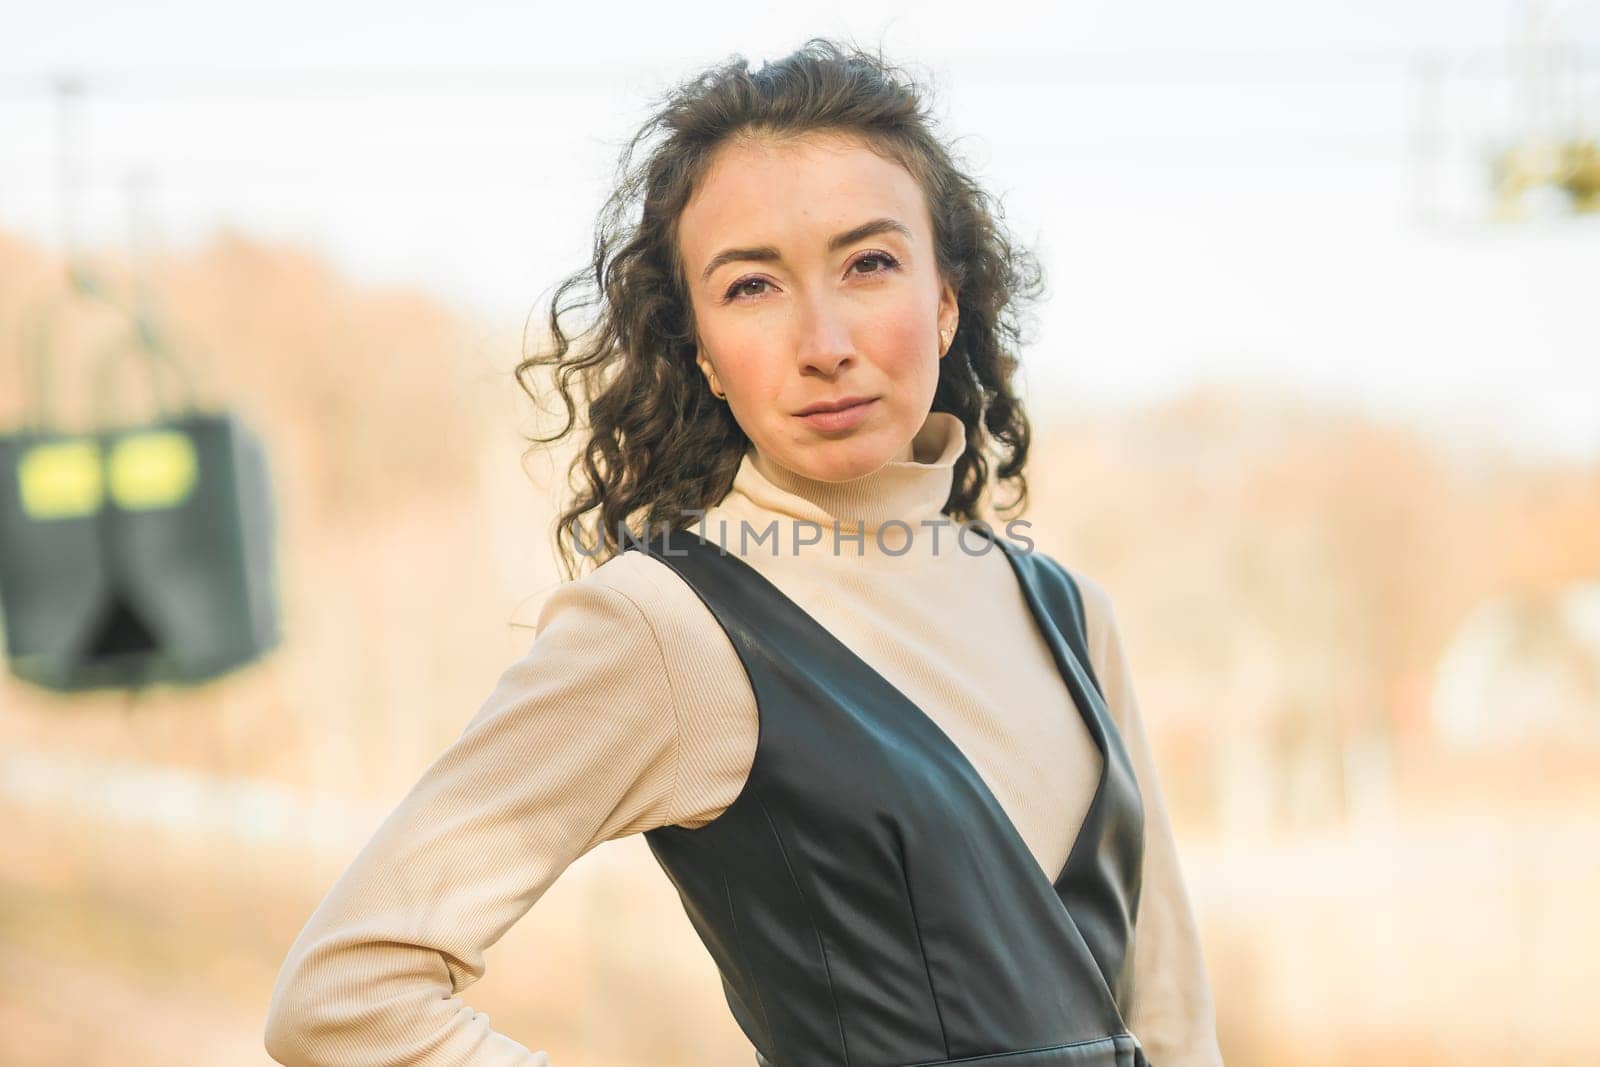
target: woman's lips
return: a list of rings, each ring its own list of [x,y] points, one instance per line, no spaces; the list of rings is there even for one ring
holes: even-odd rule
[[[796,416],[813,429],[823,432],[833,432],[851,429],[862,421],[870,413],[877,401],[876,397],[840,410],[816,412],[804,415]]]

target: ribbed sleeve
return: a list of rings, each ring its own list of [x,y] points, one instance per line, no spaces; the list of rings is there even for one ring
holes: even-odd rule
[[[266,1050],[280,1063],[302,1067],[448,1067],[548,1067],[549,1058],[492,1029],[489,1019],[459,996],[485,973],[485,952],[531,907],[569,864],[599,842],[670,821],[674,815],[678,731],[668,669],[650,622],[634,601],[597,573],[560,587],[543,605],[531,649],[508,668],[460,735],[427,769],[329,891],[287,953],[272,995],[265,1031]]]
[[[1223,1063],[1216,1039],[1214,1006],[1199,936],[1180,866],[1172,827],[1133,684],[1131,671],[1109,595],[1096,580],[1072,571],[1084,598],[1087,635],[1091,661],[1132,763],[1145,812],[1141,899],[1135,926],[1133,1004],[1125,1020],[1155,1067],[1220,1067]]]

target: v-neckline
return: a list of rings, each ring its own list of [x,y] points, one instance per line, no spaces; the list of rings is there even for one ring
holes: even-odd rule
[[[817,634],[844,660],[875,679],[878,685],[922,721],[977,785],[980,801],[990,805],[1039,879],[1049,878],[1013,820],[964,750],[952,739],[939,722],[753,566],[737,554],[726,552],[691,530],[684,530],[704,549],[722,555],[749,574],[750,580]],[[1098,810],[1110,773],[1110,758],[1104,730],[1088,697],[1093,685],[1073,671],[1077,665],[1064,638],[1041,603],[1037,590],[1009,545],[979,523],[973,526],[1002,550],[1022,591],[1035,626],[1046,644],[1069,697],[1101,754],[1101,768],[1095,791],[1061,869],[1048,887],[1065,903],[1066,886],[1092,815]]]

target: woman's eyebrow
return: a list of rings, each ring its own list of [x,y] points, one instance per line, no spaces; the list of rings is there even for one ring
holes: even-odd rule
[[[912,240],[911,230],[901,222],[889,217],[880,217],[835,235],[828,241],[828,251],[833,252],[840,248],[880,233],[891,232],[897,233],[907,240]],[[702,274],[702,282],[706,281],[717,268],[729,262],[740,261],[766,262],[780,260],[782,256],[774,246],[759,246],[750,248],[731,248],[720,251],[710,259]]]

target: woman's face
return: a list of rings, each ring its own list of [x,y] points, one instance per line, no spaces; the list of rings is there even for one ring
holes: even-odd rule
[[[922,191],[908,171],[847,137],[814,135],[796,140],[729,143],[720,149],[680,219],[679,240],[697,328],[697,360],[713,391],[724,393],[734,417],[764,457],[806,477],[835,482],[867,475],[893,459],[912,459],[911,442],[931,410],[941,356],[956,331],[957,293],[937,272],[930,218]],[[806,414],[812,407],[861,401],[834,414]]]

